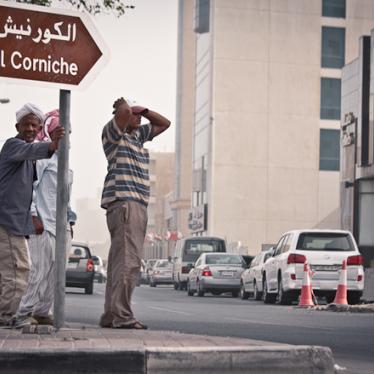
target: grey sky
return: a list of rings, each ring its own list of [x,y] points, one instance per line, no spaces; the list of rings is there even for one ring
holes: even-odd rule
[[[147,145],[150,150],[159,151],[174,151],[174,137],[177,43],[177,0],[133,0],[126,3],[137,6],[134,10],[130,10],[120,19],[108,15],[95,17],[94,22],[110,50],[110,59],[108,63],[91,85],[85,91],[72,91],[71,112],[72,129],[71,142],[70,165],[74,172],[73,200],[84,197],[95,197],[102,186],[106,171],[106,162],[101,145],[101,129],[110,118],[114,99],[120,96],[133,98],[139,103],[161,113],[173,122],[171,129]],[[15,111],[26,102],[33,102],[46,111],[57,108],[59,100],[59,92],[57,88],[46,88],[4,83],[0,82],[0,97],[7,97],[12,101],[8,104],[0,104],[1,130],[0,141],[15,135]]]

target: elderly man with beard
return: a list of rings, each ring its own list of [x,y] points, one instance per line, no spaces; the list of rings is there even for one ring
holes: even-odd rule
[[[32,199],[32,185],[36,178],[35,165],[35,160],[51,157],[58,147],[59,141],[64,135],[64,128],[58,128],[50,142],[34,143],[35,138],[41,129],[44,118],[43,112],[35,105],[28,103],[15,113],[17,121],[16,126],[18,133],[15,137],[8,139],[5,143],[0,153],[0,325],[8,325],[12,317],[17,311],[21,298],[26,290],[29,274],[29,256],[26,237],[35,232],[30,212],[30,207]]]

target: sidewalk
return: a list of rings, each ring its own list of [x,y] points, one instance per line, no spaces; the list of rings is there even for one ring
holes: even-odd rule
[[[0,329],[0,373],[56,374],[71,373],[176,373],[180,374],[191,373],[270,373],[334,373],[334,362],[329,348],[312,346],[298,346],[243,339],[194,335],[172,332],[149,330],[126,330],[104,329],[93,326],[84,326],[69,324],[69,326],[51,334],[23,334],[20,330]]]

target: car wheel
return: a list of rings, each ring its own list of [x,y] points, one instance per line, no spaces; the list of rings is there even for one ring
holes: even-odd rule
[[[101,275],[98,280],[98,283],[103,283],[103,278]]]
[[[361,293],[355,292],[348,292],[347,298],[348,304],[352,305],[359,304],[361,297]]]
[[[190,288],[190,283],[188,280],[187,285],[187,292],[188,296],[193,296],[194,294],[194,290],[193,292]]]
[[[276,294],[272,294],[268,293],[268,291],[266,279],[264,276],[263,283],[263,299],[264,303],[268,304],[273,303],[275,303],[276,298]]]
[[[233,291],[231,294],[233,298],[237,298],[239,295],[239,291]]]
[[[85,294],[87,294],[92,295],[93,293],[93,289],[94,285],[93,284],[93,279],[92,282],[88,285],[85,287]]]
[[[244,284],[242,283],[241,282],[240,295],[241,299],[243,300],[247,300],[249,297],[249,293],[246,291],[245,290]]]
[[[221,295],[221,291],[213,290],[212,289],[211,293],[216,296],[217,296]]]
[[[150,282],[150,287],[156,287],[156,283],[152,280]]]
[[[174,282],[174,290],[178,290],[179,288],[178,282]]]
[[[327,304],[329,304],[333,303],[334,299],[335,299],[335,295],[331,294],[327,294],[329,295],[325,295],[325,297]]]
[[[279,304],[284,305],[289,305],[291,302],[289,293],[284,291],[283,286],[283,284],[281,276],[280,276],[278,280],[278,289],[277,300]]]
[[[197,293],[199,297],[204,297],[205,293],[203,289],[201,288],[200,283],[199,281],[197,284]]]
[[[263,293],[259,292],[258,287],[256,282],[254,280],[254,287],[253,298],[256,300],[261,300],[262,294]]]

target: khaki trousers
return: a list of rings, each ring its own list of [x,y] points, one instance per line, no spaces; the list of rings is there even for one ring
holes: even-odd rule
[[[20,301],[26,289],[29,276],[30,264],[30,259],[26,239],[22,236],[13,235],[7,232],[4,227],[0,226],[0,316],[4,317],[14,315],[18,309]]]
[[[133,314],[131,306],[131,297],[137,282],[141,266],[141,260],[143,257],[143,248],[147,222],[147,208],[142,204],[132,201],[116,201],[108,206],[107,213],[107,224],[111,237],[111,245],[108,260],[107,278],[105,300],[104,313],[101,318],[100,325],[105,326],[111,325],[114,327],[129,325],[136,321]]]

